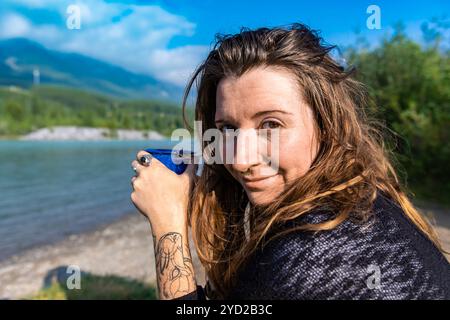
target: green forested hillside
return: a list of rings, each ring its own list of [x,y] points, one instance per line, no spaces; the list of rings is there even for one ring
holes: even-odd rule
[[[30,90],[16,89],[12,90],[6,87],[0,88],[0,136],[12,136],[24,134],[43,127],[68,125],[94,127],[103,127],[113,129],[119,128],[145,130],[154,130],[169,136],[173,129],[183,127],[181,108],[177,105],[155,100],[121,100],[84,91],[60,87],[38,86]]]
[[[364,48],[350,48],[347,53],[349,60],[357,69],[357,78],[367,85],[374,99],[373,110],[376,118],[397,135],[392,139],[387,141],[393,149],[398,160],[397,168],[410,188],[423,198],[431,200],[436,199],[450,204],[450,49],[444,37],[445,32],[441,33],[437,30],[433,30],[432,36],[425,34],[424,43],[419,44],[406,36],[400,27],[392,37],[386,37],[380,46],[371,50]],[[427,25],[422,28],[427,31]]]

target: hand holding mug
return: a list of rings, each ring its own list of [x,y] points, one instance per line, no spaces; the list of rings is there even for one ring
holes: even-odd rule
[[[155,157],[145,151],[140,151],[137,155],[137,159],[132,162],[132,167],[137,174],[131,179],[133,190],[131,194],[131,199],[133,203],[140,212],[149,219],[154,234],[162,233],[173,230],[182,230],[187,229],[187,213],[189,202],[189,198],[192,191],[195,175],[194,164],[188,164],[186,169],[182,174],[178,174],[171,170]]]

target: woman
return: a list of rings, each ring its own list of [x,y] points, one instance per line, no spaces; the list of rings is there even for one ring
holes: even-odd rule
[[[364,86],[351,77],[351,71],[343,68],[330,57],[331,47],[324,46],[316,33],[303,25],[295,24],[287,28],[242,29],[240,34],[221,36],[205,61],[195,72],[185,91],[183,106],[195,80],[198,85],[195,118],[201,122],[203,131],[216,128],[222,131],[248,129],[277,130],[280,145],[277,171],[273,170],[261,156],[248,151],[248,145],[237,143],[233,149],[235,162],[206,164],[200,177],[195,177],[193,164],[179,177],[143,151],[132,164],[137,174],[132,179],[133,190],[131,197],[134,204],[150,221],[154,238],[159,295],[163,299],[204,299],[204,292],[209,298],[258,299],[450,299],[450,269],[433,230],[412,205],[399,183],[380,135],[364,113],[369,101]],[[197,284],[189,250],[188,224],[192,230],[194,244],[207,276],[206,290]]]

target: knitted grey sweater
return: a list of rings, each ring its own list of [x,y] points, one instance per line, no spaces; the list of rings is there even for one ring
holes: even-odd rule
[[[237,275],[236,284],[228,298],[232,299],[450,299],[450,265],[442,254],[427,237],[422,234],[405,216],[401,208],[380,192],[374,204],[372,217],[363,224],[347,220],[334,229],[313,234],[308,232],[295,231],[270,242],[265,246],[256,251]],[[205,299],[204,289],[198,285],[197,290],[177,299]],[[317,222],[325,216],[318,212],[302,217],[302,222]]]

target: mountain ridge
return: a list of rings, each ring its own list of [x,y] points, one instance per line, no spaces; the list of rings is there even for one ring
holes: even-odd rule
[[[0,40],[0,85],[13,85],[25,88],[29,88],[33,83],[33,70],[39,70],[40,83],[48,85],[59,85],[94,91],[116,97],[129,99],[156,99],[180,102],[182,95],[182,88],[171,84],[160,81],[153,77],[146,75],[134,73],[123,68],[107,62],[77,53],[63,52],[49,49],[37,42],[24,38],[12,38]]]

